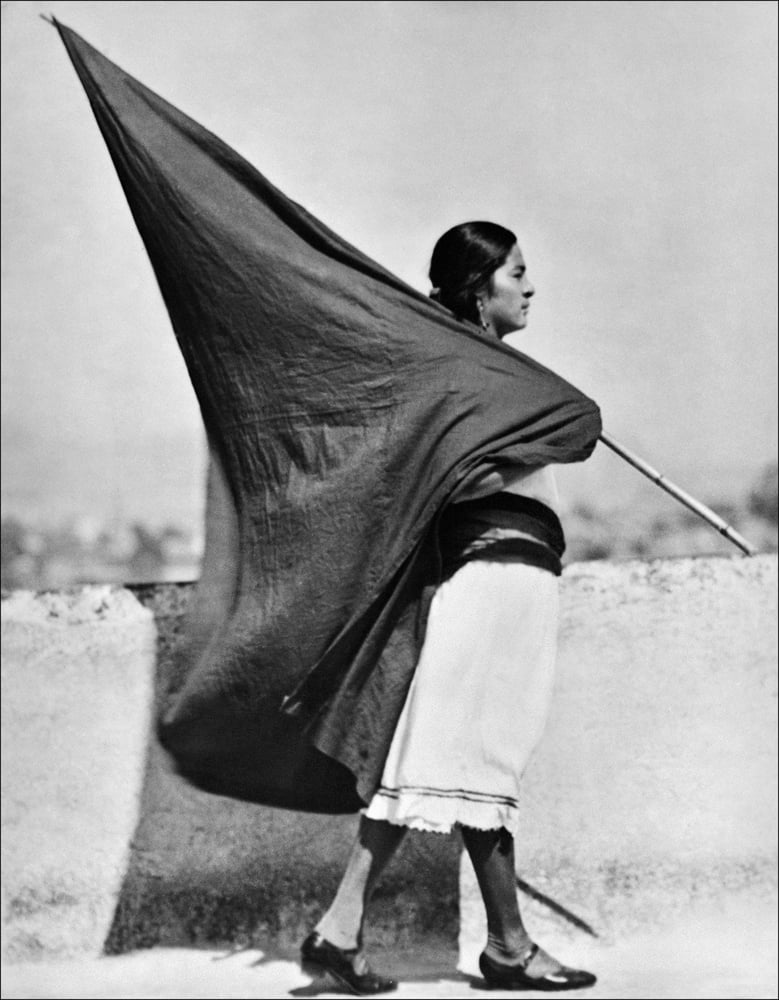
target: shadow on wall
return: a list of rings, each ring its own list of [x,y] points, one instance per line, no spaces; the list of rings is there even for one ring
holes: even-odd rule
[[[140,808],[140,817],[105,951],[112,954],[150,946],[214,945],[230,947],[272,946],[296,957],[301,939],[309,932],[335,890],[356,830],[357,816],[323,816],[259,806],[201,792],[171,773],[164,753],[154,740],[148,750]],[[377,945],[436,939],[453,953],[456,946],[458,906],[458,839],[410,834],[373,897],[370,939]],[[166,691],[172,653],[182,622],[191,585],[161,585],[130,587],[137,599],[154,613],[157,629],[157,694]]]

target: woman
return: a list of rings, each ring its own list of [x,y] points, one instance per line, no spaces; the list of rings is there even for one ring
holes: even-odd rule
[[[543,729],[552,688],[557,626],[557,579],[564,542],[556,511],[558,499],[550,468],[502,468],[481,478],[443,514],[439,539],[444,569],[430,612],[424,645],[387,758],[380,787],[361,816],[360,831],[333,903],[301,947],[305,964],[328,971],[346,988],[360,996],[390,991],[397,983],[370,971],[361,947],[365,907],[375,883],[409,828],[440,833],[459,828],[477,876],[487,913],[488,939],[479,964],[488,984],[506,989],[565,990],[593,985],[593,974],[565,967],[531,941],[522,921],[517,902],[514,854],[520,778]],[[492,223],[471,222],[450,229],[435,245],[430,268],[431,296],[459,318],[480,325],[486,336],[501,338],[525,327],[533,290],[514,234]]]

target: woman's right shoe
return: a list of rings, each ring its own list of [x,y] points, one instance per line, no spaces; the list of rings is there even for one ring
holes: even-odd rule
[[[483,976],[489,986],[509,990],[514,989],[548,991],[560,991],[590,987],[596,983],[596,976],[586,971],[563,967],[556,973],[539,976],[532,976],[527,973],[526,969],[540,948],[534,943],[520,962],[515,964],[498,962],[491,958],[484,952],[480,955],[479,966]]]
[[[360,974],[354,969],[354,960],[358,954],[357,949],[351,950],[341,949],[332,944],[315,931],[306,938],[301,947],[301,953],[304,970],[329,973],[332,978],[347,991],[359,996],[368,996],[391,992],[397,989],[398,983],[394,980],[379,975],[368,969]]]

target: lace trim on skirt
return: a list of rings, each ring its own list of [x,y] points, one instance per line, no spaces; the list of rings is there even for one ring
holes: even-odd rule
[[[421,788],[409,788],[393,789],[382,787],[375,793],[363,814],[370,819],[383,820],[415,830],[438,833],[450,833],[456,825],[482,830],[505,828],[516,838],[519,821],[518,801],[511,797],[467,790],[452,790]]]

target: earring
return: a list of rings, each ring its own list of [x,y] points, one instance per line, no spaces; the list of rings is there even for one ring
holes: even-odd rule
[[[481,299],[477,299],[476,301],[479,314],[481,328],[486,332],[489,332],[489,324],[486,320],[483,313],[483,305]]]

